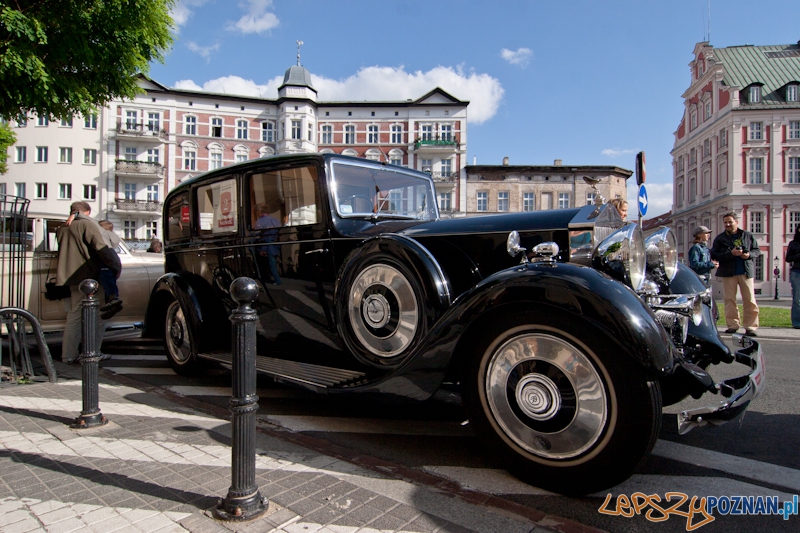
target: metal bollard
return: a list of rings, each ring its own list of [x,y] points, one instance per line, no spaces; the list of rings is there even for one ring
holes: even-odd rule
[[[79,354],[82,370],[82,405],[83,409],[80,416],[76,418],[70,426],[71,428],[82,429],[101,426],[107,424],[108,420],[100,411],[99,404],[98,365],[101,356],[97,342],[97,337],[99,310],[99,303],[95,296],[99,286],[98,281],[87,279],[80,283],[79,289],[85,296],[82,305],[82,331],[83,353]]]
[[[256,396],[256,374],[255,357],[256,337],[255,330],[257,315],[251,304],[258,296],[258,286],[252,278],[240,277],[233,281],[230,287],[230,295],[238,303],[238,307],[231,313],[230,319],[233,325],[232,352],[232,397],[230,402],[232,434],[232,484],[226,497],[218,503],[214,511],[215,516],[221,520],[240,521],[255,519],[267,511],[269,501],[261,496],[255,481],[255,433],[258,396]]]

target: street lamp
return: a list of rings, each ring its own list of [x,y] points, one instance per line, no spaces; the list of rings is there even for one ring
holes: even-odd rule
[[[777,300],[779,299],[778,288],[778,283],[780,272],[778,266],[780,259],[777,255],[774,259],[774,265],[775,265],[773,273],[775,277],[775,294],[774,299]]]

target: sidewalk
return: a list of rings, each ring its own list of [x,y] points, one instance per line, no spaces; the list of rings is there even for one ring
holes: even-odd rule
[[[71,430],[68,425],[82,410],[80,368],[56,364],[59,374],[58,384],[0,385],[0,533],[93,531],[98,532],[170,532],[227,533],[231,531],[329,533],[394,531],[423,532],[590,532],[598,530],[484,494],[467,490],[426,474],[361,456],[350,462],[336,457],[337,447],[331,446],[330,455],[302,446],[304,436],[291,433],[280,439],[280,431],[257,431],[256,481],[261,494],[271,502],[266,516],[251,522],[225,523],[212,519],[210,511],[231,485],[230,448],[230,425],[221,412],[214,413],[163,389],[141,390],[125,379],[100,371],[100,410],[110,420],[106,426],[85,430]]]

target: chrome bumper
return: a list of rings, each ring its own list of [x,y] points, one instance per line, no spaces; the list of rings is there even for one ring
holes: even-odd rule
[[[719,392],[727,399],[716,405],[683,411],[677,415],[678,428],[679,434],[684,434],[696,427],[704,426],[708,424],[720,425],[735,418],[745,411],[751,401],[759,396],[764,388],[765,380],[763,354],[760,344],[752,338],[740,335],[734,335],[734,341],[744,347],[734,353],[735,361],[748,366],[753,370],[747,375],[729,379],[718,384]]]

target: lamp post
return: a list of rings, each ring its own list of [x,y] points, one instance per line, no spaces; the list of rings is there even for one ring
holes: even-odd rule
[[[779,299],[778,286],[779,277],[780,273],[780,270],[778,266],[780,259],[777,255],[774,259],[774,265],[775,265],[773,273],[775,277],[775,294],[774,299],[777,300]]]

